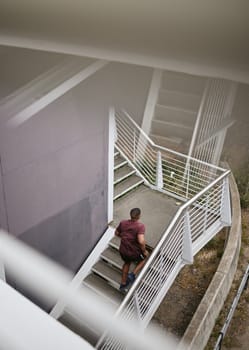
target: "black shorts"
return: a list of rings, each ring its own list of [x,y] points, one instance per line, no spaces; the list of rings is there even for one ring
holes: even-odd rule
[[[142,253],[139,255],[135,257],[130,256],[126,256],[120,253],[122,260],[126,263],[132,263],[130,262],[138,263],[144,260],[145,258],[143,254]]]

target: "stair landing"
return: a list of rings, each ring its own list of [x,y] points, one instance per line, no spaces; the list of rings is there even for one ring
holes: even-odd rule
[[[158,242],[175,215],[179,207],[178,201],[164,194],[149,188],[146,186],[142,185],[135,190],[129,193],[129,196],[125,196],[114,202],[114,225],[116,228],[120,221],[129,218],[129,213],[132,208],[137,207],[141,208],[141,220],[145,225],[146,230],[145,235],[147,245],[154,248]]]

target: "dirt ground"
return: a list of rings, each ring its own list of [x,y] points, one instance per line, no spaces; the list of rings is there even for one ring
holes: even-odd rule
[[[194,257],[194,264],[185,266],[181,271],[161,304],[154,317],[154,321],[170,333],[179,338],[182,337],[196,310],[216,270],[223,252],[226,235],[225,229],[215,237]]]
[[[223,252],[226,238],[226,230],[221,232],[197,254],[193,265],[185,266],[180,273],[161,304],[154,317],[154,322],[170,333],[180,339],[183,335],[195,312],[216,270]],[[221,314],[218,319],[205,350],[213,350],[213,349],[238,289],[249,260],[249,209],[242,211],[242,229],[243,229],[241,250],[238,267],[232,287]],[[227,333],[222,344],[222,350],[249,350],[249,285],[242,294]]]

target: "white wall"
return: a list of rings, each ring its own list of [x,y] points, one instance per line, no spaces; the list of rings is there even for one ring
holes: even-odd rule
[[[135,66],[115,63],[111,63],[44,109],[28,121],[15,129],[10,129],[4,123],[0,131],[0,151],[3,173],[3,181],[6,193],[6,208],[9,220],[9,231],[56,260],[75,271],[80,265],[105,230],[107,224],[108,124],[108,112],[110,105],[126,108],[139,122],[141,121],[152,70]]]
[[[65,55],[40,51],[24,49],[21,49],[13,47],[0,46],[0,75],[1,79],[0,86],[0,99],[10,94],[19,88],[61,61],[62,61]]]

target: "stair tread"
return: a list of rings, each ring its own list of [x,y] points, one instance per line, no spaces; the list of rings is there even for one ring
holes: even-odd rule
[[[107,281],[95,274],[92,273],[87,276],[83,282],[84,285],[106,299],[106,301],[111,303],[112,305],[119,306],[123,299],[123,295],[109,284]]]
[[[157,123],[161,124],[160,123],[167,126],[168,124],[168,126],[172,126],[178,128],[183,128],[189,130],[193,130],[191,129],[193,128],[188,125],[184,125],[178,122],[174,122],[165,120],[158,119],[154,119],[153,121],[152,119],[152,123]]]
[[[121,270],[117,269],[101,260],[100,260],[92,267],[92,271],[94,272],[108,281],[117,289],[119,289],[121,278]]]
[[[186,124],[182,123],[182,125],[179,123],[174,122],[170,122],[165,119],[158,120],[157,118],[157,120],[153,120],[151,124],[151,134],[152,134],[165,137],[170,137],[168,138],[174,137],[183,139],[184,141],[188,141],[191,137],[192,132],[193,128],[185,126]]]
[[[159,139],[171,142],[178,144],[182,143],[183,139],[182,138],[171,136],[173,137],[168,137],[154,134],[150,134],[150,136],[154,142],[154,138],[155,140]]]
[[[193,127],[195,123],[197,115],[197,111],[188,111],[180,108],[176,108],[171,106],[156,104],[153,119],[156,120],[162,120],[175,123],[180,123],[180,124],[188,126]]]
[[[129,191],[130,187],[141,184],[143,181],[140,177],[134,174],[129,177],[116,185],[115,184],[114,191],[114,198],[115,198],[120,195],[126,193],[124,192]]]
[[[109,241],[109,245],[118,250],[119,248],[120,242],[120,238],[116,236],[115,236]]]
[[[121,164],[125,164],[123,165],[127,164],[127,162],[120,154],[114,158],[114,168],[121,166]]]
[[[135,170],[128,165],[125,165],[115,170],[114,175],[114,181],[115,183],[119,181],[121,179],[126,176],[131,175],[135,173]]]
[[[196,97],[200,98],[201,96],[201,92],[196,93],[189,91],[183,91],[175,89],[172,89],[164,87],[160,87],[160,92],[167,93],[171,93],[179,95],[183,95],[192,97]]]
[[[120,255],[118,250],[114,248],[108,247],[109,248],[105,249],[101,255],[102,259],[106,260],[107,261],[115,266],[120,269],[122,269],[123,261]],[[131,264],[131,268],[135,267],[135,264]]]
[[[167,105],[158,103],[157,102],[156,107],[158,107],[159,108],[172,110],[177,111],[183,112],[185,115],[185,113],[191,115],[196,115],[197,111],[196,110],[192,110],[187,108],[184,108],[180,106]]]
[[[201,100],[201,96],[200,95],[192,94],[188,92],[178,91],[173,91],[168,89],[164,89],[162,87],[159,91],[157,104],[162,105],[166,105],[164,106],[174,107],[195,112],[197,112],[199,108]]]

